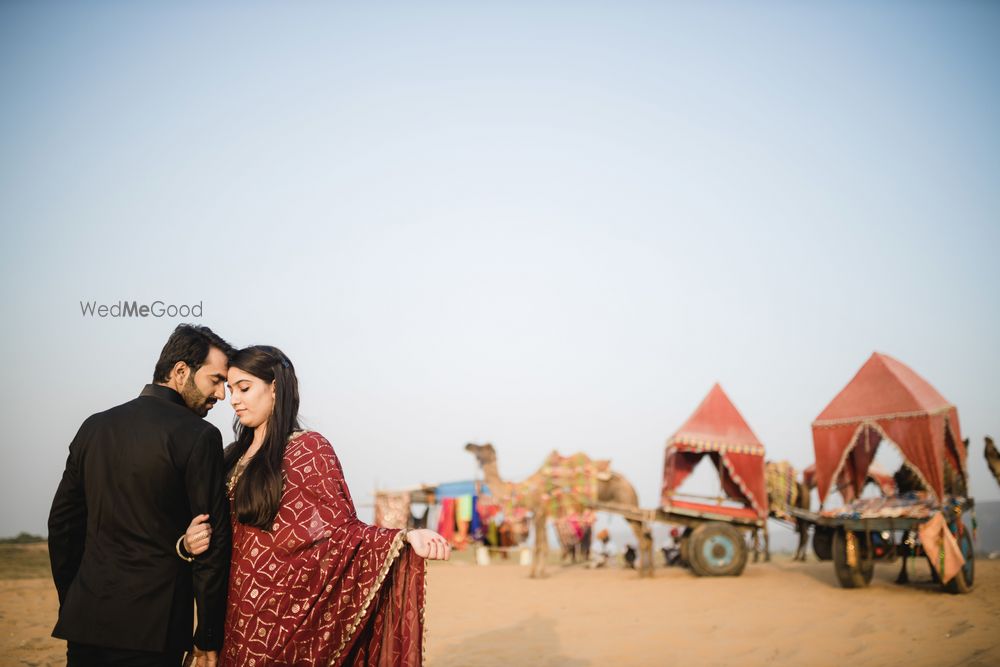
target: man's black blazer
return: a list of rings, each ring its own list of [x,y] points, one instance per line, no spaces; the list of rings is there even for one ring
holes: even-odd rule
[[[52,636],[80,643],[118,649],[150,651],[188,650],[192,644],[193,599],[197,601],[198,623],[193,643],[204,650],[218,650],[222,644],[231,542],[228,501],[224,492],[223,448],[219,430],[188,409],[179,393],[161,385],[147,385],[136,399],[86,419],[71,445],[66,468],[52,504],[48,522],[50,559],[61,610]],[[177,556],[175,545],[194,515],[208,512],[212,529],[211,547],[190,564]]]

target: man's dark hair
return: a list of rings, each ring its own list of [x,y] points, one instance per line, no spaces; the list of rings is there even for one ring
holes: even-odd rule
[[[236,349],[216,334],[209,327],[187,324],[180,324],[173,331],[163,348],[155,367],[153,379],[154,383],[164,383],[168,381],[170,372],[177,362],[184,361],[194,374],[203,365],[208,355],[210,347],[215,347],[219,349],[226,355],[227,359],[231,358]]]

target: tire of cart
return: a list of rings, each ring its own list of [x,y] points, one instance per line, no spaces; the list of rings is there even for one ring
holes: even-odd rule
[[[969,529],[958,520],[952,523],[949,527],[955,535],[961,552],[966,562],[956,575],[947,583],[943,585],[944,590],[953,594],[967,594],[973,589],[975,568],[974,557],[974,546]]]
[[[719,522],[709,522],[696,527],[689,538],[688,554],[692,571],[699,576],[737,576],[741,574],[747,562],[748,550],[743,536],[739,530],[727,524]]]
[[[843,529],[838,529],[833,532],[832,547],[832,557],[837,580],[843,588],[862,588],[868,586],[873,576],[874,562],[867,555],[867,540],[864,532],[852,532],[854,556],[853,557],[854,565],[850,564],[848,532]]]
[[[817,557],[821,561],[828,561],[832,559],[832,545],[834,529],[823,526],[815,525],[812,540],[813,550]]]

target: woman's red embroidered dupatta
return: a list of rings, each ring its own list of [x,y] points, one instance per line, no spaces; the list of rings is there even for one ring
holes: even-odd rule
[[[339,462],[329,442],[317,432],[305,432],[288,441],[284,459],[284,488],[280,508],[270,532],[241,524],[233,513],[233,545],[224,643],[220,663],[227,667],[261,667],[265,665],[373,665],[412,666],[422,664],[425,561],[411,552],[400,531],[369,526],[358,519]]]

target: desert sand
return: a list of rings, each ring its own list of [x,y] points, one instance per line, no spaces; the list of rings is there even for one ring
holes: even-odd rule
[[[830,562],[793,563],[785,556],[767,564],[749,565],[741,578],[700,579],[679,568],[658,568],[653,580],[640,580],[634,572],[620,568],[587,570],[579,566],[553,567],[547,580],[529,580],[526,567],[502,563],[479,567],[461,558],[449,563],[430,563],[426,617],[426,654],[428,667],[539,665],[577,667],[605,665],[783,665],[818,666],[829,665],[984,666],[1000,664],[1000,561],[977,560],[976,590],[965,596],[949,595],[930,583],[928,566],[922,561],[910,570],[919,583],[903,586],[893,584],[899,565],[877,565],[871,588],[847,591],[836,586]],[[0,579],[0,620],[3,628],[0,665],[64,665],[64,643],[49,637],[57,606],[55,593],[47,577]]]

